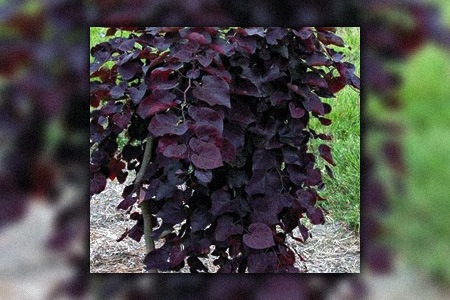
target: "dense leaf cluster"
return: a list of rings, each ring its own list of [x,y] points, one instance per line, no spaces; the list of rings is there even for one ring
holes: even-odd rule
[[[124,182],[129,170],[140,171],[145,146],[151,138],[154,146],[141,188],[137,191],[134,183],[124,189],[119,209],[129,210],[137,203],[147,201],[158,226],[152,233],[156,240],[165,230],[173,231],[165,239],[164,246],[149,253],[145,260],[147,267],[163,270],[177,270],[184,266],[186,257],[192,273],[205,269],[198,257],[207,256],[214,245],[215,264],[220,266],[219,272],[296,272],[294,251],[285,244],[285,236],[300,226],[303,241],[308,238],[308,229],[299,223],[300,218],[308,217],[313,225],[324,223],[323,211],[315,203],[321,199],[316,190],[323,187],[321,170],[316,167],[316,154],[307,146],[310,139],[331,140],[329,135],[316,133],[309,125],[310,117],[318,118],[323,125],[330,125],[332,121],[325,117],[332,108],[319,97],[330,98],[348,84],[359,90],[359,78],[354,74],[355,68],[351,63],[344,62],[342,54],[328,45],[345,46],[344,41],[330,27],[274,28],[256,28],[170,27],[166,28],[118,28],[129,32],[129,37],[115,37],[92,48],[91,53],[95,60],[91,65],[91,107],[96,108],[91,113],[91,194],[100,193],[105,187],[107,178]],[[126,233],[139,242],[143,233],[143,222],[138,219],[137,224]],[[335,165],[328,145],[322,144],[318,148],[318,154],[331,165]],[[117,137],[124,132],[129,141],[122,150],[118,148]],[[176,224],[182,224],[180,231],[172,230]],[[110,28],[107,34],[114,34],[117,28]],[[110,68],[104,62],[114,62]]]

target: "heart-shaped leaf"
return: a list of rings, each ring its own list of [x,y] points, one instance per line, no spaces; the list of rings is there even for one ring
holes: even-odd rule
[[[331,148],[328,146],[324,144],[320,144],[322,145],[319,145],[318,149],[321,157],[326,160],[326,161],[334,166],[335,164],[332,157],[331,152]]]
[[[243,242],[249,247],[255,249],[264,249],[275,245],[273,237],[272,231],[266,224],[262,223],[253,223],[248,227],[249,233],[243,235]]]
[[[231,108],[229,89],[229,86],[227,82],[221,78],[216,76],[207,75],[203,77],[203,85],[193,90],[193,95],[197,98],[207,103],[212,106],[217,105],[222,105]]]

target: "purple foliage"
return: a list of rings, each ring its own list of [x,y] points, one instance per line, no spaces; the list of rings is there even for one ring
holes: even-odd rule
[[[129,33],[128,37],[114,38],[92,48],[94,61],[91,65],[91,105],[95,108],[91,114],[91,134],[98,149],[91,159],[91,195],[104,190],[106,178],[124,180],[128,173],[120,173],[120,167],[138,171],[143,148],[130,144],[149,136],[155,140],[152,159],[143,182],[148,182],[146,198],[156,216],[162,220],[162,225],[154,231],[153,236],[173,225],[188,221],[177,237],[179,245],[192,245],[193,240],[204,239],[216,247],[220,272],[235,272],[246,269],[250,272],[299,272],[293,265],[296,260],[284,239],[276,236],[277,225],[288,233],[299,225],[298,220],[306,215],[314,225],[324,223],[323,211],[315,205],[319,195],[314,191],[323,185],[321,171],[315,167],[316,155],[306,152],[310,138],[331,139],[323,134],[318,134],[307,126],[311,117],[317,118],[326,126],[332,121],[323,117],[331,111],[330,106],[321,101],[320,95],[331,96],[346,85],[355,85],[354,65],[342,61],[338,51],[329,49],[327,45],[343,46],[343,40],[334,34],[336,28],[239,28],[233,29],[204,27],[182,28],[117,28]],[[166,270],[177,266],[187,257],[193,271],[202,270],[194,258],[198,251],[167,250],[155,249],[146,258],[147,266]],[[335,165],[329,145],[321,144],[317,153],[330,165]],[[136,203],[136,197],[128,191],[118,208],[128,209]],[[129,143],[120,151],[115,140],[122,131],[129,137]],[[110,68],[98,68],[99,62],[113,62]],[[176,185],[184,184],[187,190],[177,192]],[[342,79],[339,88],[331,84],[338,78]],[[271,254],[261,255],[260,250],[270,250]],[[141,223],[131,233],[140,233]],[[171,266],[169,257],[177,262]],[[303,238],[307,235],[302,227]]]

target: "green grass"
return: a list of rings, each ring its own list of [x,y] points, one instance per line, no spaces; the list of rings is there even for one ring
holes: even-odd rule
[[[360,224],[360,101],[359,92],[349,87],[347,87],[336,94],[336,98],[322,100],[328,103],[332,106],[332,112],[326,116],[334,122],[331,125],[326,127],[322,125],[316,120],[312,120],[311,126],[318,132],[324,132],[334,136],[331,142],[325,141],[332,149],[332,154],[336,166],[332,168],[335,179],[331,179],[328,175],[324,175],[325,188],[319,194],[328,199],[320,204],[329,212],[332,219],[336,221],[342,221],[349,229],[359,232]],[[343,38],[345,42],[352,49],[335,48],[345,54],[345,60],[354,64],[358,75],[360,68],[360,30],[356,27],[346,27],[342,28],[338,28],[337,34]],[[315,140],[311,143],[315,151],[322,140]],[[323,168],[324,164],[323,160],[319,157],[318,162],[319,167]]]
[[[450,203],[449,199],[450,189],[448,182],[450,175],[450,156],[448,151],[450,143],[450,102],[448,98],[450,94],[450,86],[447,81],[450,76],[450,68],[448,62],[448,52],[429,44],[399,68],[405,78],[401,93],[404,100],[404,106],[401,113],[401,119],[406,128],[404,140],[404,153],[408,172],[405,178],[406,192],[393,198],[391,202],[392,210],[386,221],[390,229],[390,233],[388,241],[394,248],[414,266],[426,271],[439,280],[450,284],[450,261],[447,256],[450,251]]]
[[[331,179],[325,174],[324,176],[325,188],[320,194],[328,200],[322,202],[322,206],[329,212],[331,217],[337,221],[341,221],[349,228],[359,232],[360,222],[360,106],[359,92],[349,87],[347,87],[338,93],[336,98],[332,99],[322,99],[332,105],[332,111],[328,117],[333,120],[333,125],[326,127],[321,124],[314,119],[311,126],[319,132],[323,132],[333,135],[333,140],[331,143],[327,142],[332,148],[332,152],[336,167],[333,168],[335,179]],[[351,49],[347,48],[335,47],[335,49],[344,53],[345,57],[345,61],[355,64],[357,74],[359,75],[360,65],[360,31],[358,27],[340,27],[337,32]],[[91,27],[90,32],[91,35],[90,46],[94,45],[107,40],[105,36],[106,28]],[[315,151],[321,141],[313,141],[312,146]],[[324,166],[322,159],[319,159],[319,166],[323,168]],[[126,139],[118,142],[124,144]]]
[[[108,40],[108,37],[105,37],[106,32],[107,28],[101,27],[90,27],[90,49],[94,46],[100,43]],[[93,57],[91,55],[91,61],[93,61]]]

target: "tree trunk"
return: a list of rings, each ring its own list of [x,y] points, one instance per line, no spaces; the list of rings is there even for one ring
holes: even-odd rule
[[[141,210],[143,216],[144,224],[144,237],[146,249],[147,254],[155,249],[155,243],[152,237],[153,224],[152,223],[152,217],[151,213],[149,209],[149,203],[146,201],[142,201],[139,206]],[[149,135],[147,139],[146,145],[140,169],[136,177],[135,182],[135,186],[134,190],[140,195],[140,188],[142,180],[148,165],[152,161],[152,156],[153,138]],[[147,273],[157,273],[157,269],[150,269]]]

